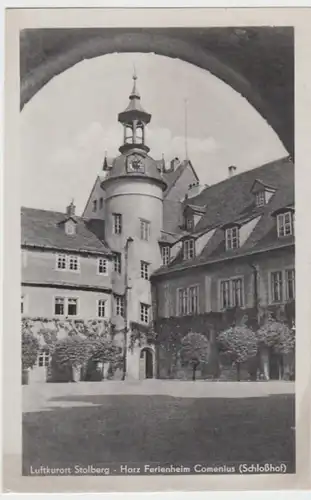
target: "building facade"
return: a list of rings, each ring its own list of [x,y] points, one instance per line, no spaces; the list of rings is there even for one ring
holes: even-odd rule
[[[246,311],[271,306],[282,307],[295,300],[294,244],[294,168],[290,159],[286,158],[240,174],[230,167],[228,179],[212,186],[202,186],[190,161],[176,158],[169,162],[151,158],[145,132],[152,116],[143,109],[134,74],[129,106],[117,116],[124,132],[118,156],[112,160],[105,157],[102,172],[97,177],[81,218],[76,216],[73,202],[68,206],[65,214],[28,208],[22,208],[22,316],[40,319],[44,318],[107,319],[113,324],[115,340],[124,350],[127,378],[137,379],[161,376],[161,358],[153,345],[145,339],[129,345],[134,331],[147,331],[151,324],[159,325],[175,318],[183,324],[203,317],[203,324],[209,324],[208,315],[221,314],[236,308]],[[50,362],[41,352],[32,378],[42,380],[42,366]]]

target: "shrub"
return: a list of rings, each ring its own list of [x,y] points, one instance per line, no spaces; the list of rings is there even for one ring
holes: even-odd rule
[[[31,368],[35,365],[37,359],[39,348],[39,343],[36,337],[30,332],[26,330],[22,330],[22,366],[23,370]]]

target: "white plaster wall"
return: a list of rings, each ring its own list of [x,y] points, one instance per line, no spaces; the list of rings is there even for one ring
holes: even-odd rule
[[[106,240],[111,250],[122,253],[122,276],[112,276],[113,287],[114,293],[124,293],[124,277],[125,271],[124,248],[128,237],[133,237],[133,242],[129,244],[128,259],[128,274],[130,290],[128,296],[128,321],[140,322],[140,302],[150,305],[151,314],[151,292],[150,281],[141,278],[140,269],[141,260],[149,263],[149,275],[161,265],[161,256],[158,241],[161,234],[163,212],[161,187],[151,180],[147,179],[142,180],[132,178],[120,179],[109,181],[106,186],[106,211],[105,234]],[[150,221],[150,230],[149,241],[140,240],[140,218]],[[122,214],[122,234],[116,236],[113,232],[113,213]]]

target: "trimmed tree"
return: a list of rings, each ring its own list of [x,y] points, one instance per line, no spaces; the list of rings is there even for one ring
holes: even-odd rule
[[[241,377],[240,372],[241,363],[245,362],[257,355],[257,339],[255,334],[252,329],[251,329],[245,325],[235,325],[220,333],[217,338],[222,352],[228,357],[232,364],[236,366],[237,375],[237,379],[239,382]]]
[[[192,380],[195,381],[196,379],[196,371],[200,364],[209,362],[208,361],[210,351],[210,347],[208,339],[200,333],[190,332],[182,338],[181,343],[181,347],[179,353],[182,363],[187,366],[190,366],[192,370]]]
[[[56,342],[53,354],[54,362],[60,366],[72,368],[72,373],[74,381],[78,381],[81,368],[82,368],[92,355],[92,342],[88,339],[83,339],[77,335],[73,335],[65,338]]]
[[[275,353],[282,356],[289,354],[294,351],[295,347],[295,331],[293,328],[289,328],[285,323],[275,320],[270,314],[263,324],[257,332],[257,340],[260,345],[271,349],[272,348]],[[269,374],[266,375],[269,377]]]
[[[91,347],[92,351],[92,355],[91,356],[92,360],[100,362],[103,365],[109,363],[109,372],[112,376],[117,368],[122,366],[123,359],[122,352],[122,348],[113,344],[112,340],[105,338],[101,338],[103,339],[98,339],[93,342]]]

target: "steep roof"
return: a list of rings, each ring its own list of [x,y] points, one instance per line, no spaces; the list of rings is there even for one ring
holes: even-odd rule
[[[147,155],[143,155],[144,159],[144,170],[135,172],[129,172],[127,168],[127,158],[132,155],[121,154],[114,159],[112,167],[107,173],[107,175],[104,180],[104,184],[111,179],[116,178],[122,177],[133,178],[148,178],[152,179],[156,181],[161,185],[163,190],[167,189],[163,174],[159,171],[157,162],[154,159]],[[137,151],[133,148],[133,154]],[[141,152],[138,153],[141,155]]]
[[[111,254],[110,250],[104,240],[104,226],[102,222],[98,220],[92,220],[86,221],[79,217],[75,217],[76,225],[76,230],[75,234],[66,234],[62,223],[68,218],[64,213],[46,210],[22,207],[21,212],[21,242],[22,246],[37,247],[62,250],[100,254]]]
[[[187,168],[189,166],[192,168],[194,175],[198,182],[199,179],[193,167],[191,162],[188,160],[183,160],[176,169],[168,172],[164,172],[163,175],[164,179],[167,184],[167,188],[165,192],[164,193],[164,197],[166,197],[171,189]],[[185,187],[188,188],[188,186]]]
[[[264,165],[249,171],[243,172],[207,188],[197,196],[191,199],[191,205],[202,206],[206,205],[205,213],[198,222],[192,234],[195,238],[204,232],[214,229],[215,231],[200,254],[195,258],[188,261],[181,260],[181,254],[167,266],[163,266],[153,274],[165,274],[171,271],[237,256],[266,249],[278,248],[282,246],[294,243],[294,236],[278,239],[277,234],[274,213],[277,210],[294,204],[294,165],[288,157]],[[257,217],[258,221],[245,242],[241,247],[230,251],[225,250],[224,232],[223,225],[230,223],[244,223]],[[260,179],[263,184],[275,186],[276,191],[266,205],[262,207],[257,207],[254,202],[254,194],[250,191],[256,179]]]

